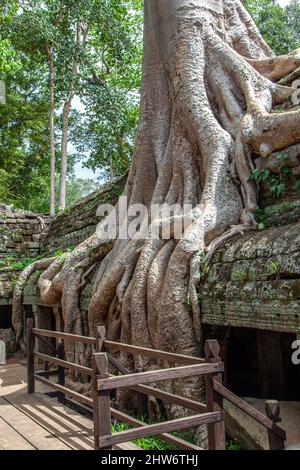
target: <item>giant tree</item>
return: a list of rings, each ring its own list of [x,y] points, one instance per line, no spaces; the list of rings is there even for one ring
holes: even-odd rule
[[[120,237],[110,242],[100,237],[100,226],[95,234],[63,258],[45,260],[35,263],[21,274],[14,293],[13,320],[19,341],[22,335],[21,299],[23,286],[29,274],[36,269],[45,269],[38,282],[43,303],[52,304],[61,299],[65,330],[81,333],[82,321],[78,300],[82,279],[92,265],[97,268],[88,317],[91,336],[99,324],[105,324],[110,339],[193,355],[199,355],[202,347],[201,314],[197,289],[201,287],[202,262],[205,255],[207,263],[216,249],[224,240],[248,230],[256,230],[255,214],[258,204],[258,188],[249,176],[256,156],[267,158],[274,152],[298,144],[300,140],[300,110],[272,113],[273,107],[289,99],[294,90],[275,83],[296,68],[300,61],[299,51],[277,58],[263,40],[250,16],[238,0],[145,0],[144,51],[140,117],[135,150],[125,191],[128,201],[129,216],[120,220],[121,228],[130,218],[130,209],[135,205],[190,204],[194,208],[182,216],[188,222],[183,236],[177,240],[175,236],[146,238],[139,236],[148,220],[142,220],[131,237]],[[173,385],[177,391],[198,395],[198,384],[187,382]],[[68,347],[68,357],[85,362],[84,352]],[[152,226],[158,227],[158,235],[164,221],[159,212]],[[154,363],[145,363],[144,367],[155,367]],[[108,223],[104,218],[101,226]]]

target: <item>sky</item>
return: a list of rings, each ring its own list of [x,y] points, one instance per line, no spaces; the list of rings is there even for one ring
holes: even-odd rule
[[[93,171],[83,167],[82,163],[78,162],[75,166],[75,173],[78,178],[89,178],[94,179],[99,178],[100,175],[98,171],[96,174]],[[290,1],[291,0],[277,0],[280,5],[282,6],[286,6]],[[75,106],[78,110],[81,106],[80,102],[77,102]]]

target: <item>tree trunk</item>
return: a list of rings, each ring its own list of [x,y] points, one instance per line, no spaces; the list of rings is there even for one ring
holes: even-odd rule
[[[70,113],[73,99],[75,94],[74,89],[74,82],[78,73],[78,60],[76,55],[78,51],[76,51],[73,64],[70,80],[70,90],[66,100],[63,107],[62,124],[61,156],[61,163],[59,183],[59,212],[64,211],[66,206],[66,184],[68,165],[68,143],[69,121]],[[79,21],[77,24],[76,31],[75,44],[77,49],[81,44],[81,24]],[[86,36],[88,32],[88,28],[82,38],[82,46],[85,47],[86,45]]]
[[[59,212],[64,212],[66,205],[66,184],[68,161],[68,142],[69,120],[70,112],[73,98],[73,94],[70,94],[65,102],[63,109],[62,124],[61,152],[61,162],[59,184]]]
[[[114,171],[113,158],[111,153],[109,158],[110,166],[110,177],[111,181],[113,179],[115,175],[114,176]]]
[[[51,48],[47,48],[47,52],[48,56],[50,76],[49,81],[50,107],[49,125],[50,139],[50,215],[53,216],[55,215],[55,162],[56,158],[55,153],[55,130],[54,126],[55,106],[55,91],[54,72],[54,68],[53,53]]]
[[[291,96],[293,89],[280,86],[263,76],[272,73],[276,62],[276,78],[280,80],[288,68],[283,63],[291,60],[291,55],[278,61],[261,37],[255,25],[239,0],[145,0],[144,52],[140,119],[135,150],[125,192],[130,210],[134,204],[143,204],[149,209],[151,205],[190,205],[194,208],[184,215],[188,224],[182,237],[178,239],[171,234],[170,238],[142,239],[139,235],[148,221],[147,217],[141,222],[139,233],[125,240],[121,237],[111,244],[107,256],[102,249],[108,245],[100,235],[105,219],[96,234],[79,246],[59,268],[59,274],[51,266],[42,277],[47,283],[47,303],[62,296],[65,324],[69,330],[74,329],[74,292],[78,296],[78,266],[92,264],[97,252],[98,269],[88,314],[90,333],[95,334],[96,325],[106,324],[109,339],[190,355],[199,355],[202,351],[201,312],[198,299],[205,254],[207,263],[222,241],[247,230],[256,229],[255,212],[258,206],[258,189],[250,177],[254,156],[260,154],[266,157],[279,148],[287,147],[300,139],[299,131],[300,111],[272,114],[272,106],[283,102]],[[163,385],[177,393],[199,398],[200,383],[193,379]],[[152,226],[162,228],[164,220],[159,212]],[[143,368],[155,368],[161,365],[145,360]],[[131,219],[125,215],[119,224],[121,229]],[[131,357],[122,357],[129,369],[132,365]],[[299,66],[297,53],[293,58],[295,68]],[[176,407],[168,410],[176,415]],[[260,71],[264,60],[264,75]]]

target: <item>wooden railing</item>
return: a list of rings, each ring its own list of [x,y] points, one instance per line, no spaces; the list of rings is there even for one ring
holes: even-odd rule
[[[159,435],[161,439],[182,450],[204,450],[199,447],[171,434],[171,432],[207,424],[208,436],[208,449],[213,450],[225,450],[225,414],[223,404],[223,398],[227,399],[258,422],[267,428],[269,437],[270,449],[283,449],[286,437],[285,432],[278,426],[280,409],[277,402],[266,402],[267,417],[228,390],[222,383],[224,367],[219,356],[220,347],[216,340],[208,340],[205,345],[205,359],[113,342],[106,339],[104,327],[99,327],[96,338],[87,337],[33,328],[33,319],[27,319],[27,359],[28,393],[35,393],[35,381],[39,381],[57,392],[58,400],[65,403],[71,399],[83,409],[92,411],[94,424],[94,449],[110,449],[115,445],[148,436]],[[145,412],[145,397],[151,396],[169,404],[176,404],[189,410],[189,416],[155,424],[147,424],[111,407],[111,392],[122,388],[132,390],[138,394],[140,415]],[[179,379],[196,376],[204,376],[206,385],[206,404],[161,390],[150,385],[161,381]],[[168,362],[174,366],[165,369],[148,371],[143,371],[140,367],[134,374],[127,370],[111,353],[113,352],[124,352],[138,357],[140,363],[142,357]],[[92,368],[85,367],[65,360],[64,342],[79,342],[93,347]],[[85,396],[65,386],[65,369],[91,377],[92,383],[92,397]],[[111,427],[112,419],[129,424],[133,429],[112,434]],[[47,345],[55,356],[35,351],[35,338]],[[44,370],[35,371],[35,359],[44,362]],[[59,341],[56,348],[45,338],[54,338]],[[109,365],[113,366],[119,375],[111,375],[108,371]],[[51,376],[57,376],[57,382],[50,381]],[[54,371],[49,365],[58,367]]]

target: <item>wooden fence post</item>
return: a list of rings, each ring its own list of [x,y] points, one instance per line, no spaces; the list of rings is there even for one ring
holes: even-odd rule
[[[223,399],[214,391],[213,380],[216,380],[222,384],[222,372],[215,374],[210,374],[205,377],[206,389],[206,402],[209,413],[210,412],[223,410]],[[208,450],[225,450],[226,446],[225,437],[225,421],[223,420],[217,423],[210,424],[207,426],[208,432]],[[206,340],[204,349],[206,362],[211,363],[217,363],[221,364],[221,358],[219,357],[220,349],[218,341],[214,340]]]
[[[280,413],[280,408],[279,404],[277,400],[268,400],[265,404],[265,410],[267,415],[269,419],[273,421],[274,424],[281,422]],[[285,447],[285,442],[282,438],[272,431],[268,429],[268,433],[269,445],[270,450],[283,450]]]
[[[93,394],[93,411],[94,433],[94,450],[100,449],[98,444],[100,432],[99,425],[100,417],[99,413],[100,413],[99,407],[97,385],[97,377],[99,376],[99,372],[96,363],[94,359],[94,353],[92,353],[92,364],[93,374],[92,378]],[[106,334],[106,328],[103,326],[98,326],[97,328],[95,342],[94,351],[97,353],[103,352],[105,350],[104,345]]]
[[[26,332],[27,338],[27,394],[31,394],[35,392],[34,366],[34,354],[35,342],[34,335],[32,331],[33,327],[33,318],[29,318],[28,317],[26,326],[27,330]]]
[[[105,350],[105,344],[106,334],[106,330],[105,326],[98,326],[97,328],[96,341],[95,346],[95,350],[97,353],[106,351]]]
[[[93,409],[94,431],[94,446],[95,450],[99,450],[99,437],[111,434],[111,420],[110,397],[110,390],[98,391],[97,378],[108,378],[108,360],[105,353],[93,353]],[[112,447],[106,447],[107,451]]]
[[[138,393],[138,411],[139,417],[146,417],[148,413],[148,398],[145,394]],[[143,365],[143,360],[142,356],[138,355],[137,359],[139,367],[136,368],[136,373],[142,373],[145,371]]]
[[[58,366],[58,384],[64,386],[65,386],[65,368],[61,366]],[[64,360],[65,354],[64,347],[64,343],[60,341],[57,345],[57,358]],[[61,392],[57,392],[57,399],[59,403],[64,403],[65,401],[65,394]]]

